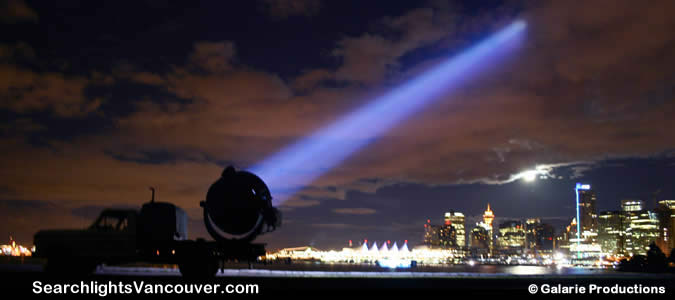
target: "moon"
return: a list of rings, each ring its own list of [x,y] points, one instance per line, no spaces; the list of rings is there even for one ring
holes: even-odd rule
[[[529,170],[531,171],[526,171],[522,173],[522,178],[527,182],[531,182],[535,180],[538,174],[538,171],[534,170]]]

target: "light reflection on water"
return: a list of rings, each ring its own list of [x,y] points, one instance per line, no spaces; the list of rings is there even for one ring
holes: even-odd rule
[[[467,264],[449,265],[431,265],[419,264],[413,268],[401,268],[395,269],[383,268],[373,264],[329,264],[302,262],[296,262],[292,264],[273,264],[258,266],[257,268],[262,269],[283,271],[338,272],[375,272],[398,273],[445,273],[450,275],[455,274],[487,274],[524,275],[581,275],[604,274],[617,274],[618,272],[612,269],[591,269],[567,267],[524,265],[483,265],[477,264],[472,266]],[[232,266],[232,269],[239,268],[242,266]]]
[[[510,268],[506,267],[506,273],[517,275],[531,275],[550,274],[551,268],[546,268],[538,266],[514,266]]]
[[[577,275],[600,274],[612,273],[616,271],[608,269],[592,269],[567,267],[543,266],[521,265],[477,265],[472,267],[463,265],[453,265],[454,266],[423,267],[424,271],[428,271],[447,272],[451,273],[455,272],[460,273],[480,273],[495,274],[499,273],[517,275],[546,275],[550,274],[565,275]]]

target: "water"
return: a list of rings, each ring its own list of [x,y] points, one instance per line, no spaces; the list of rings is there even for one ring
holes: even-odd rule
[[[248,268],[248,264],[240,263],[233,263],[227,264],[219,276],[274,277],[499,277],[542,276],[565,277],[602,275],[613,277],[641,277],[649,274],[619,272],[612,269],[591,269],[548,266],[514,265],[420,265],[414,268],[396,269],[383,268],[372,264],[337,264],[310,262],[294,262],[290,264],[281,263],[267,264],[254,264],[252,270]],[[176,276],[180,274],[177,268],[169,266],[164,268],[154,265],[140,266],[130,265],[126,266],[101,266],[96,273],[102,275],[107,274],[130,275],[153,275]],[[0,271],[42,272],[42,265],[37,263],[0,264]]]
[[[254,270],[245,270],[245,266],[233,265],[226,266],[225,273],[235,275],[248,274],[252,275],[265,273],[272,274],[283,274],[283,272],[305,275],[331,276],[327,273],[333,273],[337,275],[353,274],[358,273],[365,276],[370,276],[366,273],[386,274],[398,277],[404,273],[413,277],[424,276],[437,276],[446,277],[465,276],[474,277],[482,274],[495,276],[512,275],[516,276],[527,275],[555,275],[570,276],[602,274],[612,274],[616,275],[627,274],[610,269],[593,269],[546,266],[517,265],[419,265],[414,268],[387,269],[370,264],[335,264],[304,262],[295,262],[291,264],[282,264],[254,265]]]
[[[641,274],[615,272],[611,270],[596,270],[569,268],[555,269],[539,266],[476,266],[470,269],[462,268],[458,266],[435,268],[424,268],[389,270],[389,269],[353,270],[328,271],[323,268],[312,268],[305,266],[301,268],[297,266],[294,268],[277,269],[271,268],[246,269],[230,268],[219,271],[217,276],[228,277],[264,277],[279,278],[283,277],[302,278],[514,278],[523,276],[546,277],[562,277],[593,276],[601,274],[622,277],[633,277]],[[105,266],[99,268],[96,273],[100,275],[147,276],[179,276],[180,272],[176,269],[164,269],[148,267],[127,267]]]
[[[479,273],[496,274],[500,273],[504,274],[521,275],[545,275],[549,274],[566,275],[581,275],[600,274],[615,273],[616,271],[608,269],[594,269],[558,267],[552,266],[540,266],[518,265],[478,265],[471,267],[458,265],[454,266],[446,266],[438,268],[444,271],[441,272],[460,272]]]

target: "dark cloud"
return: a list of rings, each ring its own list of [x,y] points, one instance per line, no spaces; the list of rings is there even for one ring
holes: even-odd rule
[[[42,131],[46,129],[46,127],[39,123],[29,118],[19,118],[19,119],[8,121],[4,124],[0,124],[0,134],[8,136],[20,136],[36,132]]]
[[[235,48],[233,42],[197,42],[194,46],[194,52],[189,56],[189,61],[201,70],[211,73],[222,73],[232,69],[232,60],[235,56]]]
[[[322,0],[260,0],[261,9],[267,14],[275,19],[285,19],[294,16],[306,16],[310,17],[318,14],[322,5]]]
[[[65,76],[59,73],[36,73],[16,66],[6,65],[0,65],[0,79],[4,82],[0,86],[1,108],[8,109],[20,113],[27,113],[48,110],[61,117],[73,117],[85,115],[97,110],[103,99],[87,99],[83,92],[88,83],[87,78]]]
[[[18,42],[11,45],[4,44],[0,44],[0,61],[4,62],[8,62],[10,61],[14,62],[19,61],[30,61],[34,60],[36,56],[34,50],[31,46],[24,42]]]
[[[22,0],[4,0],[0,2],[0,22],[4,23],[8,23],[12,24],[26,22],[37,22],[39,18],[36,12],[31,8]]]
[[[373,229],[367,227],[352,225],[354,224],[338,223],[320,223],[316,224],[312,224],[313,227],[323,228],[332,229],[345,229],[354,230]]]
[[[397,18],[386,18],[381,21],[379,29],[393,34],[366,33],[360,36],[343,38],[338,42],[338,46],[332,53],[341,59],[342,63],[333,76],[338,80],[351,81],[369,85],[380,83],[384,80],[396,76],[401,68],[401,58],[406,54],[421,47],[427,46],[455,33],[454,22],[455,17],[451,12],[436,10],[429,8],[419,8]]]
[[[36,72],[15,62],[32,61],[36,59],[34,49],[25,43],[20,42],[13,45],[0,45],[0,109],[6,109],[21,114],[26,114],[38,111],[48,111],[59,117],[81,117],[97,110],[104,99],[98,98],[91,99],[85,96],[85,89],[88,85],[98,81],[87,76],[68,75],[58,72]]]
[[[369,208],[336,208],[338,209],[333,209],[333,212],[338,214],[355,215],[370,215],[375,214],[378,212],[376,210]]]

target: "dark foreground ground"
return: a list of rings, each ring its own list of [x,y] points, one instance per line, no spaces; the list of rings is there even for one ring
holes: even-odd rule
[[[233,266],[213,279],[205,281],[193,281],[182,278],[174,269],[155,266],[113,267],[100,268],[95,275],[84,277],[70,277],[54,276],[43,272],[40,264],[0,264],[1,295],[16,295],[10,299],[18,299],[27,296],[46,298],[101,298],[101,292],[87,295],[46,293],[45,286],[54,284],[97,285],[125,285],[132,289],[134,285],[149,285],[221,284],[221,289],[229,284],[258,285],[258,295],[214,293],[197,295],[203,297],[224,299],[256,296],[268,299],[284,299],[288,296],[298,299],[304,298],[323,299],[338,297],[386,299],[397,295],[396,299],[447,299],[478,295],[500,298],[507,296],[526,297],[534,296],[528,291],[535,284],[538,290],[534,295],[540,297],[561,296],[567,299],[583,296],[616,298],[620,296],[643,299],[672,298],[675,287],[675,277],[671,274],[657,274],[625,273],[609,271],[560,271],[516,268],[530,274],[514,274],[514,269],[484,267],[471,269],[462,267],[452,269],[432,268],[394,271],[383,269],[361,267],[351,271],[348,267],[334,267],[303,265],[282,265],[272,266],[256,265],[254,270],[238,269]],[[169,294],[137,293],[133,290],[120,293],[107,292],[105,298],[116,297],[132,298],[163,297],[194,299],[196,294]],[[588,293],[591,285],[637,289],[636,294],[628,295],[606,294]],[[568,287],[568,293],[542,294],[544,287]],[[643,293],[649,287],[660,287],[664,293],[648,294]],[[44,288],[40,294],[35,295],[36,284]],[[581,293],[580,288],[587,289]]]

